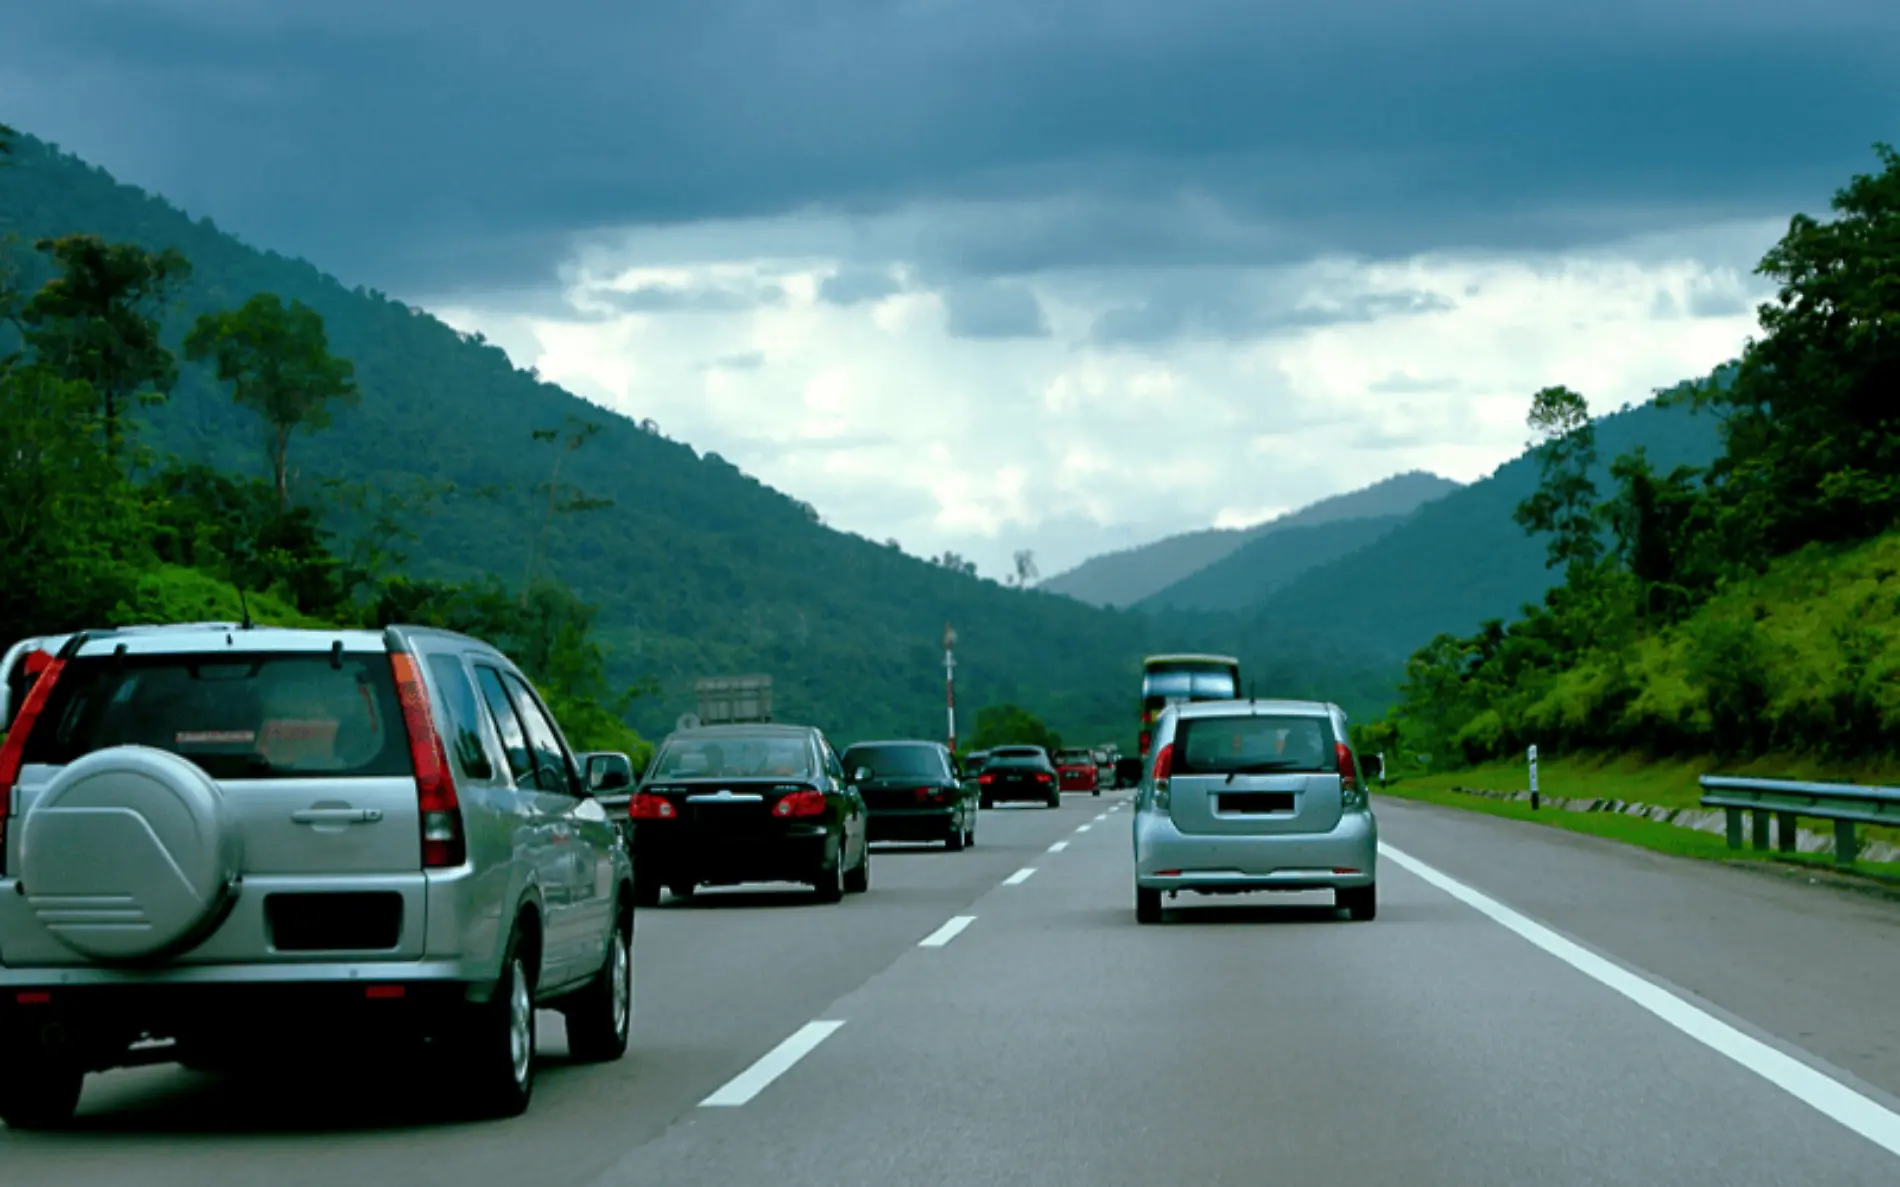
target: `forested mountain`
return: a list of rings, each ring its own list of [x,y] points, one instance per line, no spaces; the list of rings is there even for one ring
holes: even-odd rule
[[[1137,547],[1091,558],[1077,567],[1040,582],[1037,588],[1099,606],[1125,607],[1153,599],[1171,586],[1222,560],[1249,542],[1278,531],[1350,519],[1403,515],[1458,488],[1453,481],[1423,472],[1409,472],[1388,478],[1367,488],[1328,498],[1280,517],[1243,529],[1206,529],[1171,536]],[[1200,604],[1198,599],[1189,599],[1180,605]]]
[[[345,548],[375,545],[377,521],[415,524],[406,569],[420,577],[468,578],[491,573],[518,589],[534,565],[599,607],[597,632],[616,682],[656,678],[662,692],[635,705],[634,723],[654,734],[692,705],[692,680],[701,675],[763,671],[775,676],[777,712],[853,735],[940,734],[943,690],[940,638],[946,620],[957,626],[960,705],[1018,701],[1074,737],[1119,737],[1131,730],[1141,654],[1160,647],[1232,645],[1227,624],[1158,624],[1147,616],[1099,610],[1051,593],[1008,589],[821,526],[814,508],[762,484],[710,452],[704,455],[515,368],[500,348],[375,291],[350,288],[308,263],[256,249],[31,136],[21,136],[0,179],[0,234],[16,237],[6,256],[21,291],[32,291],[52,274],[51,260],[31,247],[40,238],[80,233],[180,254],[192,267],[164,316],[162,339],[176,351],[197,317],[270,292],[320,313],[334,353],[353,363],[361,400],[336,409],[332,427],[293,438],[289,465],[296,499],[317,506]],[[184,362],[169,401],[133,413],[143,443],[223,471],[266,475],[263,426],[205,367]],[[1296,688],[1327,683],[1296,642],[1254,660]],[[557,505],[586,508],[548,516],[549,494],[559,461]],[[346,489],[370,495],[354,512]]]
[[[1270,594],[1298,579],[1304,573],[1372,545],[1406,520],[1403,514],[1346,519],[1317,525],[1286,527],[1254,538],[1229,554],[1137,603],[1135,608],[1152,614],[1179,610],[1247,612],[1258,607]]]
[[[1513,619],[1524,604],[1538,602],[1564,575],[1546,565],[1545,546],[1513,521],[1515,506],[1538,490],[1540,474],[1536,453],[1528,451],[1485,478],[1428,503],[1366,547],[1305,571],[1255,605],[1245,635],[1258,648],[1291,634],[1358,652],[1395,667],[1424,643],[1440,633],[1469,633],[1489,618]],[[1609,461],[1640,446],[1658,468],[1708,463],[1721,451],[1715,420],[1684,407],[1647,404],[1603,417],[1595,423],[1601,457],[1592,475],[1607,487]]]

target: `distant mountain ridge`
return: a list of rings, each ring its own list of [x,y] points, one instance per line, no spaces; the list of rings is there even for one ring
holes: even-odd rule
[[[1284,530],[1347,520],[1409,515],[1423,505],[1461,488],[1459,483],[1427,472],[1409,471],[1352,492],[1324,499],[1286,515],[1244,529],[1204,529],[1167,537],[1143,545],[1091,558],[1078,566],[1041,582],[1036,588],[1097,606],[1128,607],[1143,603],[1198,572],[1223,560],[1248,543]]]
[[[1308,571],[1368,547],[1406,522],[1409,515],[1393,514],[1288,526],[1256,536],[1219,560],[1135,604],[1134,609],[1154,613],[1184,610],[1223,612],[1251,611],[1277,590],[1291,583]]]

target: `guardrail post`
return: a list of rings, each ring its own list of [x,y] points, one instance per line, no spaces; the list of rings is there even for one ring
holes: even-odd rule
[[[1756,810],[1750,813],[1751,834],[1751,848],[1758,851],[1767,851],[1770,847],[1770,817],[1768,812]]]
[[[1784,812],[1777,814],[1777,845],[1780,852],[1790,854],[1797,852],[1798,842],[1798,816],[1793,813]]]
[[[1854,820],[1836,820],[1834,824],[1836,857],[1837,863],[1843,866],[1850,866],[1855,862],[1857,855],[1857,840]]]
[[[1731,849],[1740,849],[1742,845],[1742,809],[1734,807],[1725,807],[1726,835],[1727,846]]]

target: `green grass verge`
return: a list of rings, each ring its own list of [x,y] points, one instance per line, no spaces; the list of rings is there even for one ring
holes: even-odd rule
[[[1818,870],[1841,872],[1830,854],[1788,854],[1728,849],[1724,836],[1607,812],[1574,812],[1549,808],[1533,811],[1527,802],[1493,799],[1456,792],[1433,783],[1456,783],[1477,788],[1484,785],[1467,774],[1397,782],[1380,791],[1380,795],[1449,807],[1586,834],[1666,854],[1702,860],[1811,867]],[[1900,863],[1858,863],[1852,868],[1852,874],[1900,883]],[[1540,791],[1571,795],[1596,794],[1607,798],[1642,799],[1629,790],[1559,793],[1549,788],[1540,762]],[[1496,790],[1522,790],[1521,781]],[[1863,833],[1894,831],[1862,829]]]

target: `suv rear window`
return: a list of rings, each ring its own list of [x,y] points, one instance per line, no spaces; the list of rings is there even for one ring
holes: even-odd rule
[[[406,776],[412,774],[408,742],[387,653],[342,652],[334,666],[330,654],[223,653],[77,658],[67,663],[23,749],[25,764],[65,765],[93,751],[121,745],[144,745],[185,757],[219,780]]]
[[[1180,721],[1173,743],[1172,773],[1177,774],[1206,774],[1294,772],[1332,772],[1338,769],[1332,729],[1328,718],[1302,715],[1188,717]]]
[[[843,768],[850,773],[860,767],[869,768],[874,778],[898,777],[939,778],[949,774],[939,751],[924,745],[854,747],[847,750],[843,757]]]

